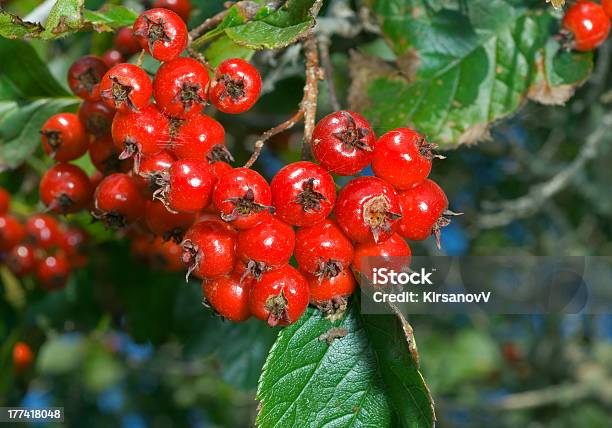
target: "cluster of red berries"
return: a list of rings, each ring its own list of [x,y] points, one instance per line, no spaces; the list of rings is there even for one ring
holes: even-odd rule
[[[610,31],[612,12],[612,0],[602,0],[600,4],[590,1],[581,0],[570,6],[563,17],[562,24],[563,29],[562,36],[567,45],[579,51],[592,51],[604,42],[607,38]]]

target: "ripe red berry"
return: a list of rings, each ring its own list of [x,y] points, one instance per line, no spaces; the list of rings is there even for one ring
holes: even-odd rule
[[[251,315],[249,305],[251,282],[246,280],[241,281],[239,274],[233,273],[233,274],[210,280],[204,280],[202,284],[202,291],[207,303],[221,316],[227,319],[236,322],[246,321]]]
[[[70,161],[79,158],[87,151],[88,145],[88,139],[84,128],[76,114],[70,113],[60,113],[53,116],[46,121],[41,130],[41,139],[45,153],[57,161],[62,162]]]
[[[148,193],[153,193],[160,188],[160,179],[163,183],[164,174],[176,160],[175,156],[166,150],[163,150],[156,154],[142,157],[140,162],[139,173],[135,178],[145,194]]]
[[[58,222],[54,217],[44,214],[39,214],[29,217],[25,225],[25,229],[27,234],[28,240],[33,243],[38,247],[45,249],[50,249],[59,245],[61,235]]]
[[[178,159],[199,160],[206,160],[213,162],[219,160],[229,162],[233,161],[232,157],[225,146],[225,131],[222,125],[214,119],[206,115],[200,114],[188,119],[181,125],[177,131],[173,141],[172,151]]]
[[[35,270],[37,261],[35,251],[36,253],[35,247],[29,244],[19,244],[12,248],[7,255],[6,263],[10,270],[17,276],[21,277],[31,273]]]
[[[22,342],[16,342],[13,348],[12,356],[14,369],[18,372],[22,372],[29,368],[32,364],[34,359],[34,355],[30,347],[26,343]]]
[[[105,52],[101,58],[107,67],[107,68],[111,68],[121,63],[125,62],[125,59],[123,55],[120,51],[115,49],[112,49]]]
[[[601,3],[601,5],[605,12],[607,16],[612,18],[612,0],[602,0]]]
[[[0,217],[0,252],[9,250],[20,242],[25,236],[26,232],[22,224],[10,214],[2,214]]]
[[[411,252],[410,248],[406,242],[400,235],[396,233],[382,243],[364,243],[360,244],[355,247],[355,256],[353,262],[354,269],[371,280],[372,278],[372,268],[385,266],[383,267],[400,272],[405,271],[409,268]]]
[[[106,135],[95,139],[90,143],[89,150],[89,154],[91,161],[97,170],[107,175],[116,172],[129,172],[133,167],[133,159],[119,159],[120,152],[114,143],[111,136]]]
[[[332,211],[336,198],[335,184],[333,179],[327,171],[318,165],[311,162],[302,161],[290,164],[282,168],[271,181],[272,203],[276,215],[282,220],[290,224],[298,226],[312,225],[325,219]]]
[[[9,211],[10,207],[11,196],[10,195],[4,188],[0,187],[0,215],[4,215],[5,214]]]
[[[188,34],[186,24],[177,14],[170,10],[161,8],[154,8],[144,12],[135,20],[133,27],[134,35],[141,47],[156,59],[160,61],[170,61],[178,57],[187,46],[188,38]]]
[[[59,252],[47,256],[38,262],[36,269],[36,277],[42,287],[49,291],[53,291],[61,289],[64,287],[70,274],[70,266],[67,258],[63,252]]]
[[[217,180],[224,175],[229,172],[233,170],[232,166],[225,162],[221,161],[216,161],[210,164],[210,165],[213,171],[214,175]]]
[[[174,162],[164,176],[158,183],[161,183],[160,188],[154,195],[156,199],[160,199],[170,210],[187,213],[195,213],[202,210],[208,206],[211,200],[211,195],[215,180],[212,170],[206,161],[179,160]]]
[[[120,151],[119,159],[123,160],[131,157],[135,157],[137,171],[139,168],[140,156],[143,155],[147,156],[157,154],[167,146],[170,141],[170,123],[167,117],[161,113],[155,105],[151,104],[137,112],[132,111],[118,112],[115,116],[112,126],[112,136],[116,146]]]
[[[182,254],[182,247],[174,241],[165,241],[161,238],[157,237],[150,245],[149,251],[150,263],[155,267],[163,270],[167,272],[179,272],[183,270],[184,266],[181,260]]]
[[[608,36],[610,29],[610,18],[599,4],[588,1],[581,1],[568,8],[563,18],[562,25],[565,30],[572,34],[573,38],[572,43],[572,47],[579,51],[590,51],[594,49],[604,42]]]
[[[321,166],[331,172],[340,175],[355,175],[371,163],[376,141],[375,135],[366,119],[357,113],[343,110],[332,113],[320,120],[315,127],[313,134],[312,147],[313,155]]]
[[[95,209],[92,215],[97,219],[102,221],[107,228],[121,228],[136,221],[143,216],[145,201],[135,181],[131,176],[121,173],[115,173],[104,178],[95,191]]]
[[[88,242],[90,238],[86,231],[78,227],[69,227],[61,231],[59,245],[66,255],[69,261],[70,265],[76,268],[81,268],[86,266],[88,259]]]
[[[249,273],[258,278],[268,269],[279,267],[288,263],[293,253],[295,242],[295,234],[292,227],[270,215],[266,219],[250,229],[242,230],[238,233],[237,253],[241,260],[246,263]]]
[[[298,320],[307,308],[309,301],[309,290],[307,281],[296,269],[289,265],[284,266],[264,273],[259,281],[253,281],[250,296],[250,308],[252,315],[259,319],[264,320],[271,326],[280,325],[284,326],[289,325]]]
[[[339,193],[335,209],[335,213],[338,224],[347,236],[356,242],[381,242],[389,238],[399,227],[399,220],[402,216],[398,195],[391,185],[378,177],[359,177],[350,181]]]
[[[100,96],[100,83],[103,76],[107,72],[108,68],[103,60],[95,56],[89,55],[77,59],[68,70],[68,83],[70,88],[75,95],[86,100],[97,100]]]
[[[310,298],[310,303],[316,305],[325,312],[332,312],[337,308],[346,309],[346,300],[353,292],[356,286],[356,282],[351,269],[347,267],[336,275],[332,277],[328,277],[322,278],[304,272],[304,276],[308,282]]]
[[[152,85],[151,80],[145,71],[136,65],[126,63],[122,63],[111,68],[104,76],[100,84],[100,92],[102,99],[108,106],[124,112],[129,111],[140,111],[149,105],[152,94]]]
[[[190,0],[156,0],[153,4],[153,8],[163,8],[168,9],[174,12],[178,15],[187,23],[189,20],[190,15],[192,6]]]
[[[156,235],[162,237],[164,241],[171,240],[177,243],[181,243],[185,233],[192,225],[196,219],[196,215],[192,213],[173,213],[167,210],[163,203],[159,201],[147,201],[145,209],[145,221],[150,230]]]
[[[86,208],[90,201],[92,194],[91,184],[88,176],[82,169],[75,165],[64,163],[58,163],[47,171],[40,181],[39,190],[40,198],[45,205],[49,210],[59,214],[63,214],[74,213]]]
[[[182,246],[183,250],[182,257],[183,262],[188,268],[187,277],[193,271],[198,277],[210,279],[215,278],[229,274],[233,270],[237,260],[236,255],[236,233],[227,225],[219,221],[202,221],[195,224],[186,232]]]
[[[140,45],[138,41],[134,35],[132,29],[127,27],[125,27],[118,30],[114,43],[117,50],[127,57],[129,57],[141,51]]]
[[[108,106],[102,101],[93,101],[85,100],[80,107],[78,113],[79,119],[84,126],[87,132],[95,136],[102,136],[108,134],[110,134],[112,122],[115,115],[115,109]]]
[[[211,103],[219,110],[225,113],[234,114],[242,113],[248,110],[256,103],[260,96],[262,83],[260,75],[256,68],[249,63],[239,58],[234,58],[223,61],[216,70],[210,85],[209,95]]]
[[[350,241],[343,233],[334,221],[330,220],[326,220],[315,225],[298,229],[296,236],[296,242],[294,254],[300,269],[320,278],[332,278],[349,266],[353,259],[353,246]]]
[[[197,60],[190,58],[178,58],[163,64],[157,71],[153,84],[153,95],[160,110],[169,116],[182,119],[194,116],[201,112],[206,105],[208,84],[210,79],[207,69]]]

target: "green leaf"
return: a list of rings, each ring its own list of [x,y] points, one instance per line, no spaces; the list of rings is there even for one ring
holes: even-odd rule
[[[41,38],[48,40],[64,36],[72,32],[78,31],[83,25],[83,14],[84,0],[58,0],[53,7],[45,24],[45,29],[41,34]]]
[[[354,78],[351,90],[352,107],[365,112],[379,133],[410,123],[440,145],[447,147],[462,143],[471,143],[485,138],[490,124],[516,111],[528,96],[533,84],[541,83],[540,79],[546,77],[547,89],[553,91],[560,86],[564,87],[563,96],[557,94],[556,103],[563,102],[572,94],[574,87],[586,79],[591,71],[591,54],[555,54],[552,58],[548,42],[555,30],[557,20],[548,9],[529,9],[524,2],[513,0],[489,0],[430,2],[419,0],[368,0],[368,4],[378,19],[385,37],[397,57],[393,64],[367,57],[354,56]]]
[[[230,58],[239,58],[249,60],[253,55],[255,51],[249,48],[238,45],[227,36],[223,36],[210,44],[204,52],[204,55],[208,62],[214,67],[216,67],[223,61]]]
[[[97,11],[84,10],[83,16],[87,24],[91,24],[95,30],[100,32],[107,31],[112,31],[117,28],[131,26],[139,15],[137,13],[125,7],[109,4]]]
[[[24,21],[17,16],[3,10],[0,10],[0,36],[11,39],[31,37],[39,35],[44,29],[39,23],[35,23]]]

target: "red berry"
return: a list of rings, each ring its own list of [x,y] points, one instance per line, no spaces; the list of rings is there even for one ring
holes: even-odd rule
[[[264,273],[259,281],[253,282],[250,295],[250,308],[252,315],[259,319],[264,320],[271,326],[280,325],[284,326],[289,325],[298,320],[307,308],[309,301],[309,290],[307,281],[296,269],[289,265],[284,266]]]
[[[213,171],[214,175],[217,180],[224,175],[229,172],[233,170],[232,166],[225,162],[221,161],[217,161],[210,164],[210,165]]]
[[[340,175],[355,175],[371,163],[376,142],[376,138],[374,133],[366,119],[357,113],[349,111],[338,111],[328,115],[319,121],[314,130],[312,144],[313,155],[322,167],[331,172]]]
[[[137,53],[141,50],[140,44],[134,35],[132,29],[127,27],[119,29],[115,38],[115,46],[117,50],[127,57],[131,56]]]
[[[605,12],[607,16],[612,18],[612,0],[602,0],[601,3],[601,5]]]
[[[271,193],[269,185],[261,175],[249,168],[236,168],[219,177],[212,195],[213,203],[223,219],[239,229],[249,229],[262,221],[268,216],[271,202]]]
[[[215,180],[212,170],[206,161],[179,160],[173,163],[161,181],[162,184],[154,196],[164,202],[167,208],[174,211],[188,213],[195,213],[202,210],[208,206],[211,200],[211,195]]]
[[[288,263],[293,253],[295,242],[295,234],[292,227],[270,215],[265,220],[250,229],[242,230],[238,233],[237,253],[241,260],[246,263],[250,274],[257,278],[261,277],[261,273],[269,269],[279,267]]]
[[[383,267],[394,270],[398,273],[409,269],[411,252],[410,248],[403,238],[396,233],[384,242],[378,243],[363,243],[356,246],[353,264],[354,269],[371,280],[372,278],[372,269],[375,267]]]
[[[100,136],[110,134],[112,122],[115,115],[115,109],[108,106],[102,101],[91,101],[85,100],[80,107],[78,113],[79,119],[84,126],[87,132],[96,136]]]
[[[231,274],[216,279],[203,281],[202,286],[203,293],[206,300],[219,315],[227,319],[236,322],[246,321],[251,315],[249,305],[251,282],[245,280],[241,282],[241,277],[237,274]]]
[[[139,173],[135,178],[145,193],[153,193],[160,188],[159,180],[163,180],[164,174],[177,159],[167,150],[163,150],[156,154],[142,157],[140,162]]]
[[[336,308],[346,309],[346,300],[353,292],[356,286],[356,281],[350,268],[346,268],[333,277],[320,278],[307,273],[303,273],[309,285],[310,302],[325,311],[332,311]]]
[[[155,8],[143,12],[135,21],[133,27],[134,35],[142,48],[159,61],[170,61],[178,57],[187,46],[188,38],[188,34],[186,24],[177,14],[170,10],[161,8]]]
[[[569,7],[566,12],[563,18],[562,25],[564,29],[573,35],[573,47],[579,51],[590,51],[594,49],[604,42],[608,36],[610,29],[610,18],[599,4],[588,1],[581,1]]]
[[[30,217],[25,224],[25,229],[29,240],[37,246],[44,249],[49,249],[59,245],[61,235],[58,222],[55,218],[45,214],[38,214]]]
[[[2,215],[6,214],[9,210],[10,206],[11,196],[4,188],[0,187],[0,215]]]
[[[59,214],[63,214],[74,213],[86,208],[90,201],[92,194],[91,184],[88,176],[82,169],[75,165],[64,163],[59,163],[48,170],[42,178],[40,183],[39,190],[40,198],[45,205],[49,210]]]
[[[399,220],[402,216],[398,195],[391,185],[379,178],[373,177],[360,177],[352,180],[340,191],[336,205],[335,213],[338,224],[347,236],[356,242],[381,242],[389,238],[399,226]]]
[[[196,115],[202,111],[206,104],[208,84],[210,79],[207,69],[197,60],[189,58],[178,58],[163,64],[157,72],[153,84],[153,95],[160,110],[169,116],[183,119]]]
[[[149,105],[152,94],[152,85],[151,80],[145,71],[136,65],[126,63],[122,63],[111,68],[104,76],[100,84],[100,93],[103,101],[109,106],[123,112],[132,111],[140,111]]]
[[[156,238],[150,245],[149,251],[150,261],[154,266],[169,272],[179,272],[183,270],[184,266],[181,259],[182,253],[182,247],[178,244],[172,241],[165,241],[161,238]]]
[[[350,241],[343,233],[334,221],[330,220],[325,221],[311,226],[298,229],[296,236],[296,242],[294,254],[300,269],[320,278],[332,278],[349,266],[353,259],[353,246]]]
[[[29,368],[32,364],[34,359],[33,353],[30,347],[26,343],[22,342],[16,342],[13,348],[12,356],[13,360],[13,365],[14,369],[18,372],[22,372]]]
[[[183,262],[188,268],[187,276],[193,271],[198,277],[210,279],[229,274],[233,270],[236,263],[236,233],[229,227],[225,224],[219,221],[202,221],[193,225],[186,233],[182,246],[183,250],[182,257]]]
[[[256,68],[249,63],[238,58],[224,60],[216,70],[210,87],[209,94],[211,103],[219,110],[225,113],[234,114],[242,113],[250,109],[257,101],[260,95],[262,82],[261,77]]]
[[[158,153],[164,149],[170,141],[170,123],[167,117],[161,113],[155,105],[150,105],[137,112],[130,111],[122,112],[118,112],[115,116],[112,127],[112,136],[116,146],[121,152],[118,158],[122,160],[132,157],[135,157],[136,166],[138,171],[141,155],[153,155]]]
[[[335,184],[330,174],[321,167],[311,162],[302,161],[290,164],[282,168],[271,181],[272,203],[277,217],[290,224],[298,226],[312,225],[323,220],[331,213],[336,199]]]
[[[190,0],[156,0],[153,4],[153,8],[163,8],[168,9],[174,12],[178,15],[187,23],[189,19],[191,12],[191,4]]]
[[[68,71],[68,84],[73,93],[79,97],[88,100],[97,100],[100,96],[100,83],[103,76],[107,72],[108,68],[103,60],[95,56],[89,55],[77,59],[72,65]]]
[[[41,130],[41,139],[45,153],[54,159],[59,162],[67,162],[79,158],[87,151],[88,145],[88,139],[84,128],[76,114],[70,113],[61,113],[53,116],[46,121]]]
[[[31,273],[35,270],[37,261],[35,251],[36,251],[34,246],[27,244],[20,244],[13,247],[7,255],[6,263],[10,270],[16,275],[20,277]]]
[[[70,266],[68,260],[63,252],[58,252],[52,255],[48,255],[39,262],[36,269],[36,275],[37,279],[46,290],[51,291],[58,290],[64,288],[70,274]]]
[[[26,232],[22,224],[10,214],[0,214],[0,252],[9,250],[20,242],[25,236]]]
[[[121,63],[125,62],[125,59],[123,55],[120,51],[115,49],[112,49],[105,52],[101,58],[108,68],[111,68]]]
[[[200,114],[186,120],[179,128],[173,140],[172,151],[179,159],[198,160],[207,160],[211,162],[220,160],[228,162],[233,161],[232,157],[225,147],[225,131],[222,125],[214,119],[206,115]]]
[[[131,176],[121,173],[115,173],[104,178],[95,191],[95,212],[91,214],[97,219],[102,221],[107,228],[120,228],[125,226],[134,222],[143,216],[145,201],[136,182]]]
[[[196,215],[191,213],[173,213],[167,210],[163,203],[159,201],[147,201],[145,209],[145,220],[149,228],[154,234],[163,238],[163,240],[172,240],[177,243],[182,242],[185,233],[195,221]]]
[[[69,261],[70,265],[76,268],[81,268],[86,266],[88,259],[88,246],[89,236],[85,230],[77,227],[69,227],[61,232],[61,235],[59,245],[66,255]]]
[[[399,198],[402,209],[403,217],[399,225],[398,233],[410,240],[415,241],[426,240],[432,233],[436,238],[438,249],[440,246],[440,230],[452,222],[447,216],[458,215],[448,210],[448,200],[444,192],[434,181],[427,179],[420,184],[399,194]]]
[[[116,172],[129,172],[133,167],[133,159],[119,159],[120,152],[114,143],[111,136],[103,136],[91,141],[89,148],[89,154],[91,161],[97,170],[105,174],[108,174]]]

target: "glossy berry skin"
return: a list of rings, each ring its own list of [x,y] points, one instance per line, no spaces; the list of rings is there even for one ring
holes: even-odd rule
[[[139,163],[138,157],[141,155],[147,156],[156,154],[163,150],[168,144],[170,140],[170,123],[167,117],[161,113],[155,105],[151,104],[138,112],[131,111],[119,112],[115,115],[112,126],[112,137],[116,146],[120,151],[119,159],[126,159],[134,156]]]
[[[235,168],[219,178],[215,186],[212,197],[215,208],[219,211],[222,218],[238,229],[249,229],[260,223],[269,216],[269,209],[271,202],[271,190],[265,179],[259,173],[247,168]]]
[[[4,188],[0,187],[0,215],[4,215],[5,214],[9,211],[10,207],[11,196],[10,195]]]
[[[101,58],[91,55],[78,58],[71,66],[68,71],[68,83],[70,88],[75,95],[86,100],[97,100],[100,96],[100,90],[99,86],[102,78],[107,71],[108,67]]]
[[[298,320],[307,308],[309,300],[309,291],[308,284],[303,275],[290,265],[285,266],[265,272],[259,281],[253,281],[250,296],[250,308],[252,315],[261,320],[267,321],[270,326],[280,325],[284,326],[289,325]]]
[[[159,201],[147,201],[145,209],[145,221],[150,230],[156,235],[161,237],[165,240],[172,240],[177,243],[182,242],[185,233],[192,225],[195,221],[197,215],[190,213],[173,213],[167,210],[163,203]]]
[[[602,0],[601,2],[601,6],[608,17],[612,18],[612,0]]]
[[[341,303],[342,299],[348,298],[353,292],[356,286],[356,282],[351,269],[347,267],[336,275],[330,278],[329,277],[321,278],[307,273],[303,273],[309,285],[310,303],[319,306],[326,306],[331,303]]]
[[[63,252],[58,252],[52,255],[48,255],[38,262],[36,269],[36,277],[41,286],[48,291],[55,291],[64,288],[70,274],[71,268],[67,258]]]
[[[217,161],[210,164],[217,182],[220,177],[233,170],[232,166],[225,162],[221,161]],[[214,204],[213,207],[214,209]]]
[[[13,247],[7,255],[6,263],[9,268],[16,276],[21,277],[31,273],[35,270],[37,262],[35,247],[29,244],[20,244]]]
[[[232,114],[237,114],[242,113],[248,110],[256,103],[260,96],[262,83],[260,75],[256,68],[249,63],[241,59],[236,58],[225,60],[219,65],[211,82],[209,92],[210,101],[217,109],[225,113]]]
[[[202,284],[202,291],[207,303],[221,316],[234,322],[241,322],[247,320],[251,315],[249,306],[250,290],[252,281],[246,280],[241,280],[240,274],[232,273],[233,274],[210,280],[204,280]]]
[[[172,210],[185,213],[195,213],[202,210],[208,206],[211,200],[211,196],[215,180],[212,170],[206,161],[179,160],[174,162],[168,171],[168,182],[167,187],[164,191],[165,196],[166,206]]]
[[[76,227],[70,227],[61,231],[59,243],[60,247],[66,255],[71,266],[75,268],[82,268],[86,266],[88,259],[88,248],[89,235],[83,229]]]
[[[116,172],[127,172],[133,169],[133,159],[119,159],[120,152],[114,143],[110,135],[106,135],[91,141],[89,148],[89,156],[91,161],[97,170],[105,174],[110,174]]]
[[[398,195],[392,186],[380,178],[374,177],[359,177],[350,181],[339,193],[335,210],[336,219],[343,232],[352,240],[358,242],[381,242],[389,238],[399,228],[399,221],[402,216]]]
[[[426,240],[431,234],[439,234],[440,228],[446,226],[449,221],[443,216],[448,207],[448,200],[444,192],[434,181],[428,179],[418,185],[399,194],[399,198],[404,217],[400,222],[398,233],[408,239],[415,241]]]
[[[152,94],[152,85],[151,80],[145,71],[136,65],[126,63],[122,63],[111,68],[104,76],[100,84],[100,94],[103,101],[110,107],[122,112],[133,111],[140,111],[149,105]]]
[[[270,214],[264,221],[249,229],[241,230],[238,236],[237,253],[241,260],[246,263],[255,262],[259,264],[259,267],[270,268],[279,267],[288,263],[294,250],[295,240],[295,234],[292,227],[274,217]]]
[[[194,272],[197,277],[210,279],[220,277],[229,274],[233,270],[237,260],[236,255],[236,233],[223,223],[218,221],[202,221],[193,225],[187,232],[182,243],[183,252],[182,257],[183,262],[188,268],[188,274]]]
[[[12,357],[14,370],[18,372],[22,372],[28,369],[32,364],[34,360],[34,355],[29,345],[23,342],[16,342],[13,348]]]
[[[47,250],[59,246],[61,234],[57,220],[52,216],[45,214],[37,214],[28,218],[25,225],[26,232],[28,241],[34,243],[36,246]]]
[[[411,249],[404,239],[396,233],[382,243],[366,243],[360,244],[355,247],[355,256],[353,262],[354,269],[371,280],[372,278],[372,268],[377,267],[384,267],[395,270],[397,272],[406,271],[410,263]],[[384,260],[380,259],[367,259],[370,257],[377,258],[384,258]]]
[[[190,15],[192,6],[190,0],[156,0],[153,4],[153,8],[163,8],[168,9],[174,12],[178,15],[187,23],[189,20]]]
[[[329,172],[344,176],[356,174],[369,165],[372,159],[376,142],[376,137],[367,120],[356,112],[342,110],[330,114],[319,121],[316,126],[313,133],[312,148],[313,155],[319,164]]]
[[[148,193],[152,193],[159,189],[158,179],[164,176],[164,172],[169,170],[172,164],[176,161],[176,157],[166,150],[162,150],[162,151],[153,155],[145,156],[141,158],[138,176],[134,177],[145,194]]]
[[[124,56],[120,51],[115,49],[112,49],[107,51],[103,54],[101,58],[107,67],[107,68],[111,68],[126,61],[125,60]]]
[[[138,17],[134,23],[133,28],[134,35],[143,50],[144,49],[157,60],[165,62],[170,61],[178,57],[187,46],[188,38],[187,28],[185,22],[175,13],[169,9],[155,8],[144,12]]]
[[[92,197],[92,190],[89,178],[85,172],[77,166],[66,163],[58,163],[47,171],[40,181],[39,190],[40,199],[50,211],[60,214],[64,214],[75,213],[87,207]]]
[[[234,160],[225,147],[225,131],[222,125],[214,119],[203,114],[199,114],[186,120],[179,128],[173,140],[172,151],[177,158],[189,160],[208,160],[209,162],[220,160],[228,162]]]
[[[125,27],[118,30],[114,43],[117,50],[127,57],[129,57],[141,51],[140,45],[138,41],[134,36],[132,29],[127,27]]]
[[[410,188],[427,178],[431,170],[433,156],[432,149],[436,147],[415,131],[409,128],[399,128],[386,133],[378,139],[372,160],[372,168],[376,176],[385,180],[400,190]]]
[[[569,7],[565,13],[562,21],[562,25],[565,30],[570,32],[573,36],[573,47],[579,51],[589,51],[593,50],[605,41],[610,31],[610,18],[599,4],[588,1],[581,1]]]
[[[297,226],[305,226],[314,224],[323,220],[331,213],[336,199],[335,182],[329,173],[320,166],[311,162],[302,161],[289,164],[281,169],[271,181],[272,202],[276,216],[287,223]]]
[[[41,130],[41,140],[45,153],[54,159],[59,162],[67,162],[81,157],[87,151],[88,145],[88,139],[84,127],[79,120],[78,116],[72,113],[61,113],[52,116],[46,121]]]
[[[87,132],[95,136],[101,136],[110,134],[112,122],[115,115],[115,109],[110,107],[100,100],[96,101],[91,101],[85,100],[81,105],[78,112],[78,118],[84,126]]]
[[[24,227],[16,218],[9,214],[0,215],[0,252],[9,250],[20,242],[25,237],[26,233]]]
[[[190,58],[178,58],[162,64],[156,74],[153,84],[153,95],[158,106],[163,113],[172,117],[183,119],[196,115],[202,111],[206,104],[208,84],[210,79],[207,69],[197,60]]]
[[[294,251],[294,255],[301,270],[318,277],[332,277],[336,275],[341,271],[349,266],[353,259],[354,252],[352,243],[344,234],[335,222],[329,219],[312,226],[300,228],[296,233],[296,243]]]
[[[145,201],[136,182],[131,176],[121,173],[114,173],[104,178],[95,191],[95,209],[92,215],[96,218],[102,221],[107,228],[121,228],[136,221],[144,215],[144,209]]]

